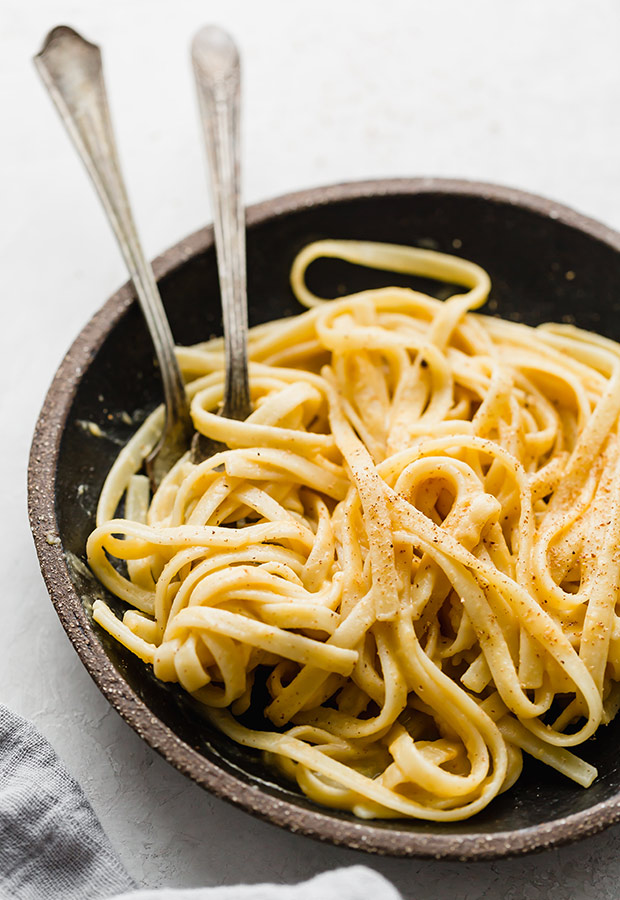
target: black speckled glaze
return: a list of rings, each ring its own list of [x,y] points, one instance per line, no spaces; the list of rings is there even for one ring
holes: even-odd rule
[[[439,825],[401,820],[362,822],[347,813],[318,808],[263,765],[258,755],[235,745],[202,722],[177,689],[157,682],[146,668],[93,624],[88,614],[93,597],[106,594],[83,565],[85,540],[93,525],[96,500],[106,473],[120,446],[135,428],[121,412],[138,419],[160,402],[160,388],[149,338],[131,287],[126,285],[107,302],[77,338],[56,374],[37,423],[29,465],[29,513],[41,568],[62,625],[97,685],[130,725],[175,767],[212,792],[277,825],[323,840],[380,854],[460,859],[485,859],[539,850],[595,833],[620,819],[619,721],[604,729],[584,747],[582,755],[599,768],[599,780],[587,791],[531,761],[517,786],[476,817],[461,823]],[[287,283],[290,265],[300,246],[323,237],[378,240],[425,246],[462,255],[484,266],[492,277],[492,306],[497,314],[532,324],[562,319],[620,340],[620,235],[550,201],[505,188],[459,181],[417,179],[355,183],[315,189],[263,203],[248,210],[249,313],[251,325],[300,311]],[[185,345],[221,332],[212,230],[204,229],[178,244],[154,263],[175,339]],[[310,285],[329,296],[367,286],[412,281],[329,261],[319,261],[310,269]],[[98,424],[105,437],[95,437],[84,422]]]

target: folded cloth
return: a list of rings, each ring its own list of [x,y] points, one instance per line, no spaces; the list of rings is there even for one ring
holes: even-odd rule
[[[400,894],[384,877],[365,866],[355,866],[324,873],[296,886],[267,884],[191,889],[138,890],[109,843],[101,825],[78,783],[68,772],[48,742],[32,725],[0,704],[0,897],[21,900],[212,900],[367,900],[400,900]]]
[[[96,900],[133,888],[135,884],[114,852],[93,810],[79,785],[66,769],[49,743],[32,724],[0,705],[0,896],[28,900]]]
[[[293,886],[269,884],[246,885],[178,890],[139,890],[119,895],[111,900],[369,900],[402,900],[400,893],[380,874],[365,866],[359,865],[323,873],[305,882]]]

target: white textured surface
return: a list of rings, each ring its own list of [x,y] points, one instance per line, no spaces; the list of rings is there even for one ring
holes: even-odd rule
[[[50,27],[66,21],[103,46],[112,110],[130,192],[147,252],[152,257],[210,219],[187,49],[193,31],[207,21],[219,22],[237,35],[245,60],[245,195],[249,202],[306,186],[365,177],[399,175],[454,175],[504,183],[548,195],[620,229],[620,4],[615,0],[381,0],[315,0],[311,4],[284,0],[72,0],[4,0],[0,8],[0,97],[4,135],[0,144],[0,265],[4,322],[1,332],[2,575],[0,699],[38,723],[83,785],[128,869],[145,886],[187,886],[267,880],[293,882],[334,866],[365,861],[359,854],[318,844],[259,822],[208,795],[166,765],[113,712],[90,680],[61,629],[40,577],[25,517],[25,474],[30,435],[52,374],[75,334],[126,276],[94,196],[29,60]],[[499,898],[612,900],[620,882],[620,828],[576,845],[521,860],[473,864],[366,859],[411,898]]]

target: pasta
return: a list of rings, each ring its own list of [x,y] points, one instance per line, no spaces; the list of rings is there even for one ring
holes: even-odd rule
[[[177,682],[196,700],[211,723],[239,744],[261,751],[313,801],[365,817],[407,817],[444,822],[468,818],[516,783],[525,751],[587,788],[597,771],[571,751],[613,718],[620,704],[620,618],[617,611],[620,564],[620,344],[565,324],[533,327],[478,314],[491,289],[488,274],[472,262],[427,250],[365,242],[319,241],[303,249],[292,266],[291,286],[307,312],[250,330],[250,372],[253,412],[243,423],[216,414],[224,392],[222,339],[178,350],[196,429],[230,448],[194,465],[189,452],[173,467],[152,498],[140,468],[161,427],[163,411],[154,412],[119,455],[104,485],[86,555],[97,578],[129,607],[120,620],[101,599],[94,603],[93,619],[168,682]],[[305,277],[309,264],[326,255],[369,267],[422,276],[448,285],[452,295],[442,301],[419,291],[393,287],[369,290],[326,302],[309,291]],[[267,706],[256,711],[254,697],[267,691]]]

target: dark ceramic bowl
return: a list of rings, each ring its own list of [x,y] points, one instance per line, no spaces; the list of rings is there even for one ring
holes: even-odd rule
[[[322,840],[382,854],[468,859],[496,857],[538,850],[592,834],[620,819],[620,720],[599,732],[581,754],[598,767],[600,777],[587,791],[531,760],[517,786],[471,820],[441,825],[402,820],[363,822],[346,813],[319,808],[263,764],[259,755],[234,744],[199,721],[177,689],[157,682],[150,671],[92,623],[89,612],[93,597],[106,594],[84,566],[84,546],[93,525],[97,497],[110,464],[134,428],[122,411],[139,418],[161,401],[161,394],[150,341],[131,286],[127,284],[107,302],[77,338],[56,374],[39,419],[33,441],[29,472],[30,519],[41,566],[55,608],[81,659],[102,692],[133,728],[175,767],[212,792],[273,823]],[[299,312],[287,279],[294,254],[309,241],[324,237],[377,240],[425,246],[462,255],[486,267],[493,281],[491,309],[503,316],[535,324],[550,320],[569,321],[620,340],[620,235],[554,203],[505,188],[455,181],[422,179],[360,183],[311,190],[264,203],[248,210],[249,317],[252,324]],[[176,341],[187,345],[221,330],[212,229],[203,229],[158,258],[154,266]],[[310,270],[310,285],[326,296],[387,283],[412,284],[412,280],[330,261],[318,261]],[[94,437],[85,422],[97,423],[106,437]]]

